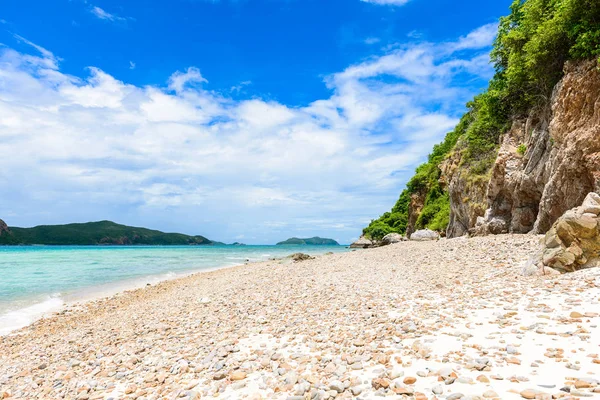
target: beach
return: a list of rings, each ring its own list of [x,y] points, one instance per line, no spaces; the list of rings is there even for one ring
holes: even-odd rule
[[[580,397],[600,398],[600,272],[597,268],[559,276],[526,277],[521,274],[522,265],[539,247],[539,235],[501,235],[480,238],[398,243],[386,247],[319,256],[309,261],[273,260],[204,272],[72,306],[0,339],[0,399],[197,399],[201,398],[246,399],[412,398],[419,399],[541,399]]]

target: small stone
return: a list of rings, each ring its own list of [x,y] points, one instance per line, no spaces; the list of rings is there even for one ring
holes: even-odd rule
[[[350,390],[353,395],[356,396],[360,395],[363,391],[363,388],[360,386],[353,386],[355,387],[351,387]]]
[[[336,393],[340,393],[344,392],[345,388],[345,387],[342,382],[339,381],[339,380],[335,380],[329,383],[329,389],[338,392]]]
[[[134,384],[130,384],[128,385],[127,385],[124,391],[125,394],[129,394],[133,393],[137,390],[137,386]]]
[[[593,385],[589,382],[581,380],[577,380],[574,384],[574,385],[577,389],[586,388],[591,388],[592,386]]]
[[[400,386],[393,389],[394,393],[398,394],[399,395],[406,395],[411,396],[414,394],[414,390],[412,388],[403,386]]]
[[[535,391],[530,389],[527,389],[520,392],[521,397],[527,399],[535,399],[536,397],[536,393]]]
[[[246,372],[240,371],[235,371],[231,373],[230,378],[233,381],[239,381],[245,379],[247,375]]]
[[[403,381],[403,383],[407,385],[411,385],[415,383],[417,379],[414,377],[406,377]]]
[[[477,380],[478,381],[482,383],[488,383],[490,382],[488,378],[484,375],[480,375],[476,378]]]
[[[574,311],[570,313],[570,318],[582,318],[584,315],[576,311]]]
[[[573,396],[580,397],[593,397],[593,394],[588,392],[584,392],[579,390],[571,390],[570,394]]]
[[[492,390],[489,390],[485,392],[484,391],[483,396],[485,398],[497,398],[499,397],[497,393]]]
[[[352,364],[351,367],[352,370],[361,370],[363,367],[361,362],[356,362]]]
[[[432,392],[437,395],[439,395],[443,394],[444,391],[443,386],[439,385],[437,385],[432,388]]]
[[[225,371],[218,371],[217,373],[213,375],[213,379],[216,380],[220,380],[224,379],[227,375]]]
[[[452,394],[445,398],[448,400],[457,400],[462,398],[465,397],[464,394],[460,393],[456,393]]]
[[[390,379],[394,380],[395,379],[404,376],[404,371],[401,370],[397,368],[394,368],[389,374]]]

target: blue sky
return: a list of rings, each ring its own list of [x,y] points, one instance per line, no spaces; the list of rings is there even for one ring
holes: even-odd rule
[[[326,235],[346,244],[358,236],[363,225],[391,207],[416,166],[456,122],[469,99],[484,88],[493,71],[487,59],[498,18],[506,13],[510,0],[493,2],[430,0],[233,0],[111,1],[104,0],[10,1],[0,2],[0,156],[2,160],[0,217],[13,226],[109,219],[123,223],[204,235],[216,240],[270,243],[292,236]]]

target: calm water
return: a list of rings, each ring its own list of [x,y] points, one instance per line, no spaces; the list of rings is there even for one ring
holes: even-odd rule
[[[76,246],[58,246],[0,247],[0,335],[27,325],[45,313],[60,309],[65,301],[93,297],[171,278],[191,272],[241,264],[247,260],[254,261],[266,260],[273,257],[283,257],[299,251],[313,255],[326,253],[348,251],[342,246],[135,246],[112,247]]]

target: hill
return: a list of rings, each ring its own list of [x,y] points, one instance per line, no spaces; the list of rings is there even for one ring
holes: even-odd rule
[[[332,239],[322,238],[318,237],[308,238],[303,239],[294,237],[281,242],[277,243],[277,245],[339,245],[339,243]]]
[[[123,225],[109,221],[105,221],[59,225],[43,225],[30,228],[8,227],[0,219],[0,226],[6,227],[0,230],[0,245],[31,245],[35,244],[42,245],[215,245],[221,243],[212,241],[202,236],[193,236],[177,233],[166,233],[161,231]]]

